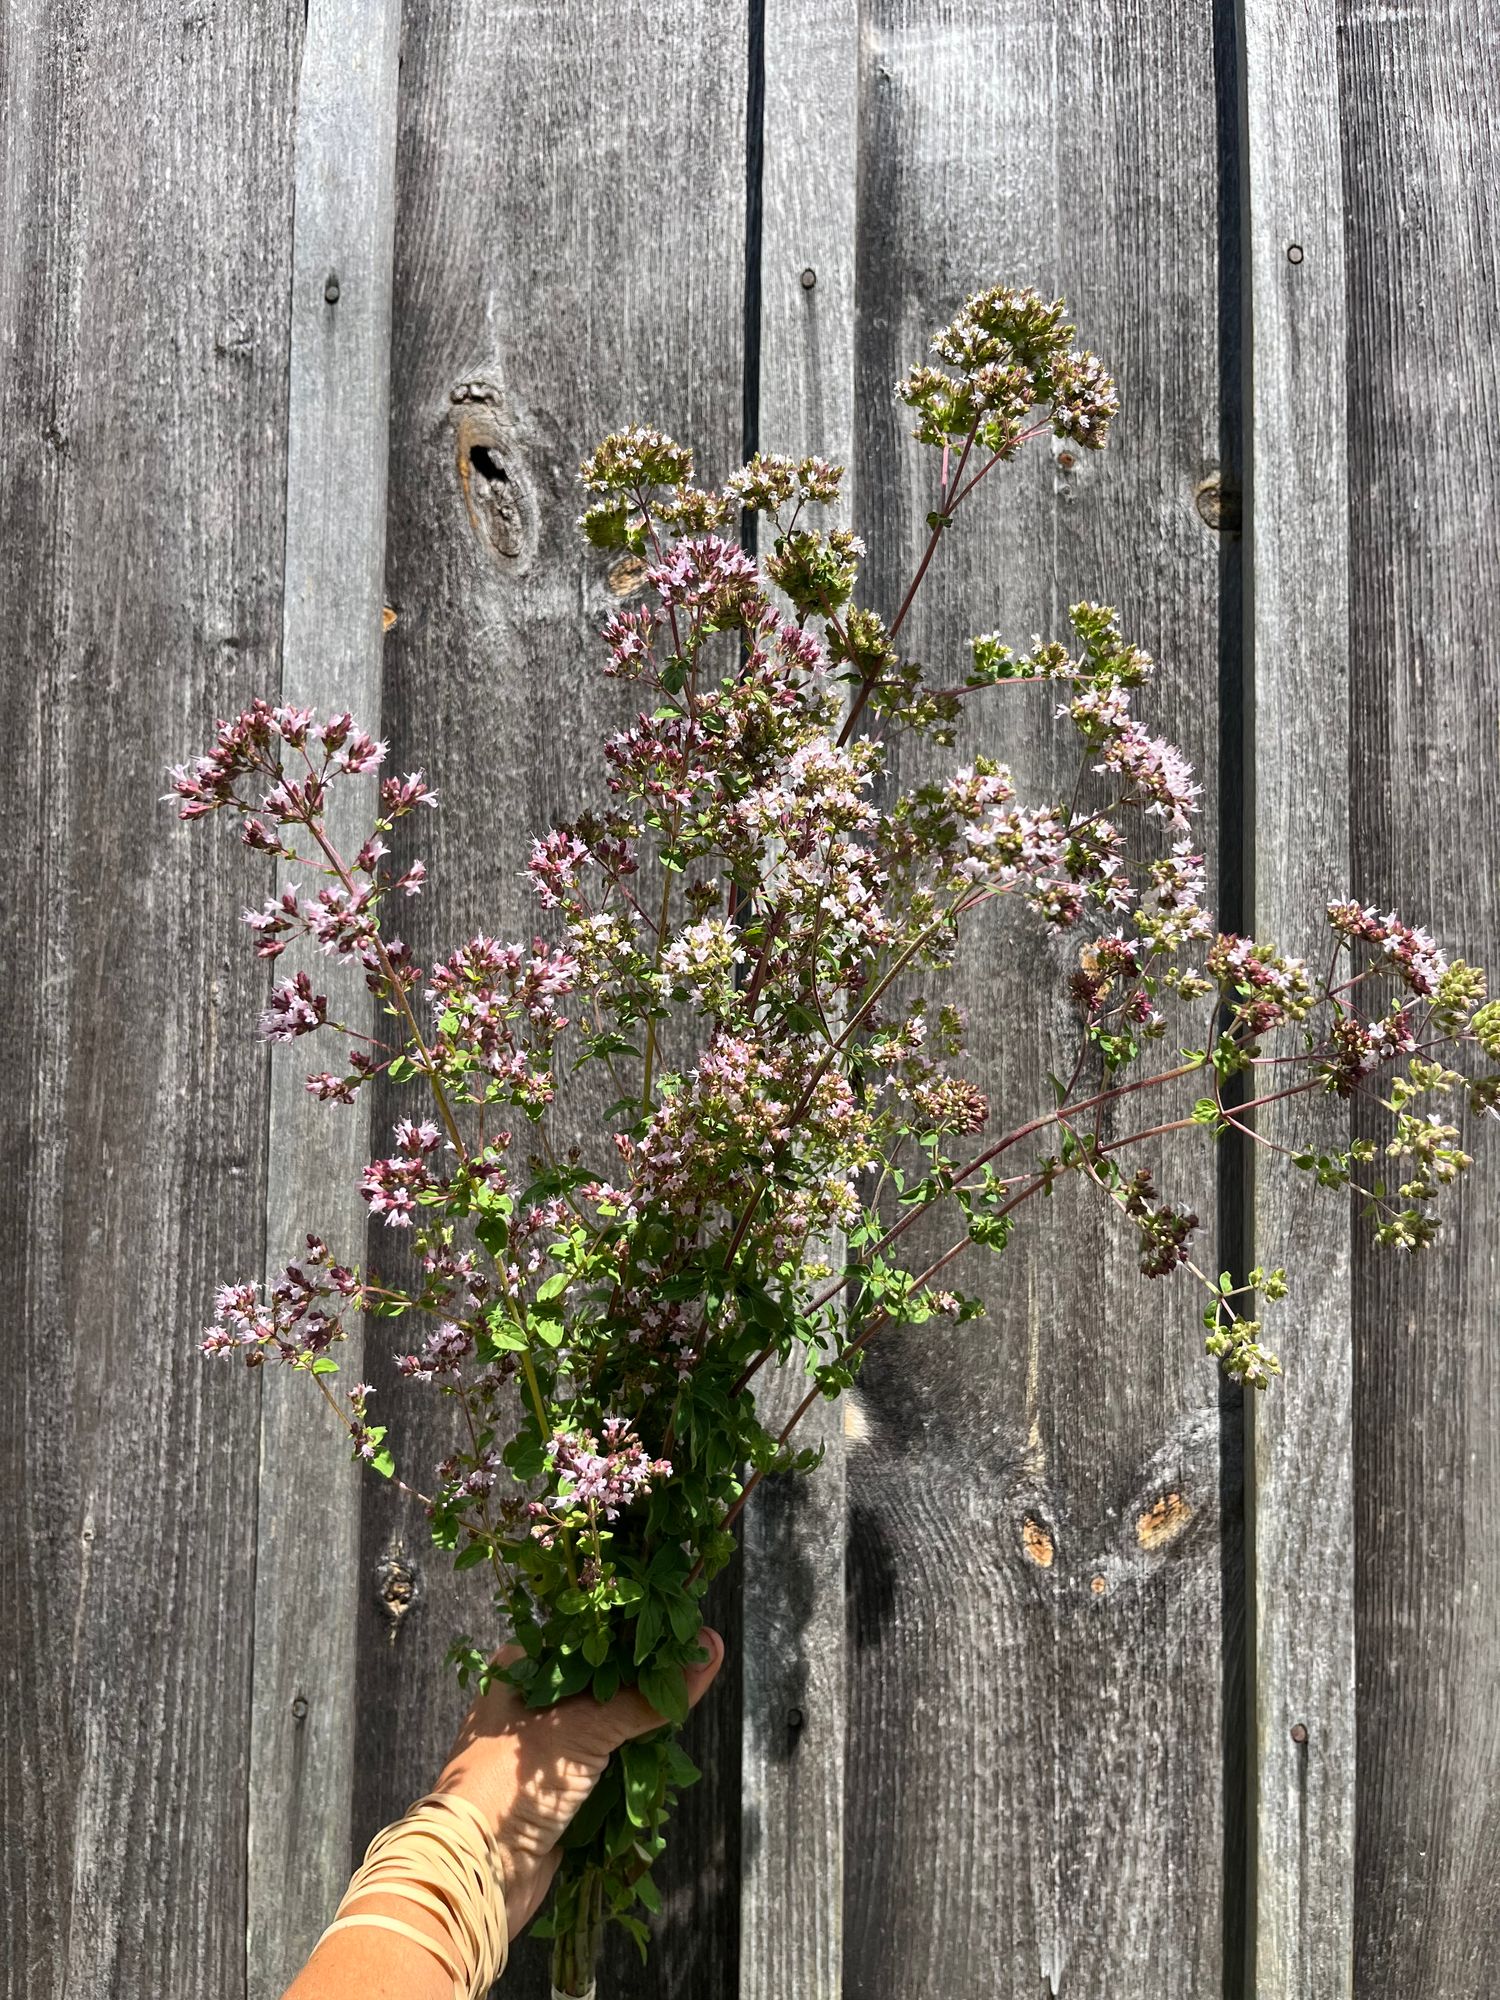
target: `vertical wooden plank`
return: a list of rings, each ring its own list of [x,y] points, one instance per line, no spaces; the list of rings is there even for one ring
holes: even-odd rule
[[[397,0],[354,12],[329,0],[310,0],[298,84],[290,349],[282,699],[324,713],[345,708],[379,735],[399,15]],[[271,1369],[264,1384],[260,1445],[249,1827],[248,1983],[252,2000],[280,1995],[329,1918],[350,1871],[359,1487],[331,1414],[306,1378]],[[273,1283],[314,1228],[348,1260],[357,1262],[367,1215],[357,1185],[368,1151],[368,1108],[318,1105],[306,1094],[307,1052],[299,1046],[273,1052],[266,1227],[266,1280]],[[345,853],[356,850],[374,810],[374,780],[331,800],[330,830]],[[342,1020],[370,1022],[363,978],[328,965],[319,974]],[[339,1354],[348,1380],[361,1379],[358,1338]],[[303,873],[283,867],[280,887]]]
[[[1353,894],[1405,912],[1466,958],[1500,968],[1500,762],[1497,752],[1500,526],[1490,497],[1500,483],[1497,408],[1500,127],[1500,18],[1478,0],[1397,9],[1350,0],[1339,11],[1348,281]],[[1358,1240],[1355,1276],[1355,1523],[1359,1737],[1356,1984],[1362,2000],[1475,2000],[1500,1988],[1500,1718],[1494,1693],[1500,1653],[1500,1164],[1488,1130],[1439,1250],[1405,1263]]]
[[[845,1991],[864,2000],[900,1993],[1128,2000],[1220,1992],[1225,1977],[1224,1650],[1237,1644],[1224,1582],[1238,1528],[1233,1460],[1221,1499],[1220,1389],[1186,1289],[1149,1286],[1098,1198],[1075,1184],[1020,1230],[1003,1262],[960,1267],[990,1303],[987,1322],[911,1333],[872,1349],[856,1401],[870,1440],[848,1457],[854,1626],[847,1773]],[[982,5],[883,0],[863,11],[856,481],[873,601],[890,613],[919,553],[933,488],[889,387],[973,288],[1003,280],[1066,293],[1087,343],[1119,373],[1125,409],[1109,452],[1068,466],[1041,447],[981,488],[974,514],[948,538],[905,632],[916,657],[960,664],[973,631],[1061,632],[1067,603],[1085,595],[1116,603],[1128,631],[1164,663],[1146,707],[1202,770],[1217,749],[1219,546],[1193,499],[1219,456],[1217,170],[1213,20],[1208,8],[1106,4],[1079,15],[1031,0]],[[977,1073],[999,1132],[1053,1103],[1045,1073],[1073,1062],[1066,948],[998,922],[944,993],[968,1007]],[[947,767],[986,750],[1012,764],[1025,798],[1067,795],[1077,763],[1039,693],[973,711]],[[1162,1183],[1213,1225],[1214,1159],[1203,1148],[1161,1156]],[[903,749],[899,781],[918,775]]]
[[[416,829],[432,880],[414,913],[413,946],[425,965],[477,931],[529,938],[542,921],[521,873],[531,837],[551,821],[606,802],[600,738],[633,719],[640,690],[600,679],[598,627],[635,586],[633,569],[588,552],[577,532],[579,459],[603,434],[636,422],[657,423],[697,448],[702,478],[717,482],[738,463],[741,443],[746,56],[743,16],[702,0],[581,0],[564,8],[535,0],[485,8],[425,0],[407,7],[400,118],[388,582],[399,620],[387,644],[384,715],[399,767],[422,766],[441,787],[444,808]],[[365,1835],[429,1783],[463,1706],[443,1656],[455,1631],[493,1629],[485,1582],[430,1552],[425,1521],[371,1482],[365,1493],[356,1836]],[[614,1994],[732,1992],[737,1978],[738,1672],[728,1672],[695,1717],[688,1744],[707,1777],[685,1798],[661,1880],[666,1909],[651,1966],[642,1973],[629,1942],[617,1937],[600,1988]],[[367,1369],[412,1475],[423,1480],[451,1447],[447,1404],[395,1379],[389,1356],[407,1337],[400,1326],[367,1341]],[[547,1992],[544,1949],[522,1940],[505,1983],[518,2000]],[[567,1116],[592,1147],[603,1101],[570,1079]],[[739,1659],[732,1578],[712,1607]],[[371,1257],[390,1267],[393,1233],[375,1230]]]
[[[839,2000],[842,1988],[846,1504],[842,1405],[820,1404],[805,1418],[800,1436],[825,1451],[815,1474],[767,1482],[744,1515],[744,1703],[740,1987],[741,2000]],[[848,467],[840,519],[849,526],[858,508],[852,489],[858,20],[855,0],[766,0],[765,13],[758,444],[766,451],[821,455]],[[773,1375],[761,1400],[772,1429],[786,1421],[807,1388],[801,1369],[789,1367]]]
[[[280,636],[292,117],[301,10],[22,4],[5,11],[0,99],[0,621],[4,650],[0,867],[10,999],[0,1271],[8,1324],[0,1362],[0,1574],[7,1670],[0,1677],[0,1988],[9,2000],[138,1992],[175,2000],[245,1993],[245,1812],[254,1544],[254,1383],[196,1352],[214,1284],[260,1267],[266,1082],[250,1031],[264,976],[231,933],[237,905],[264,897],[266,868],[232,843],[176,826],[159,798],[168,761],[198,753],[219,716],[275,683]]]
[[[1247,647],[1253,720],[1252,851],[1247,876],[1255,932],[1320,966],[1327,955],[1326,906],[1348,883],[1348,564],[1344,386],[1345,292],[1335,19],[1332,8],[1245,0],[1243,18],[1246,134],[1249,432]],[[1254,1156],[1254,1262],[1287,1267],[1291,1303],[1269,1326],[1286,1374],[1267,1393],[1248,1399],[1252,1715],[1253,1992],[1268,1999],[1352,1993],[1355,1738],[1349,1211],[1259,1149]],[[1260,1132],[1278,1144],[1348,1145],[1348,1106],[1335,1100],[1288,1115],[1261,1114]]]

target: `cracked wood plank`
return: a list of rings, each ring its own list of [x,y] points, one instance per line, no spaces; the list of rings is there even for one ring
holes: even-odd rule
[[[586,0],[564,7],[526,0],[503,8],[408,7],[401,96],[388,577],[398,621],[387,640],[384,723],[398,768],[421,766],[440,784],[444,806],[412,830],[432,876],[411,917],[417,961],[427,965],[478,930],[526,939],[545,924],[521,873],[532,836],[605,800],[600,739],[633,719],[640,689],[602,679],[599,626],[638,589],[639,571],[588,549],[576,529],[579,460],[606,432],[653,423],[695,446],[703,479],[716,483],[738,464],[741,432],[746,58],[744,23],[706,0]],[[484,1579],[431,1550],[424,1519],[370,1481],[364,1491],[356,1835],[366,1838],[429,1784],[464,1706],[444,1655],[455,1632],[494,1630]],[[687,1733],[706,1780],[686,1795],[658,1879],[666,1910],[645,1972],[623,1934],[612,1937],[600,1989],[616,1995],[733,1991],[738,1951],[738,1575],[725,1576],[709,1606],[730,1641],[730,1665]],[[394,1377],[398,1337],[367,1341],[368,1367],[411,1476],[420,1477],[451,1449],[451,1406]],[[558,1115],[593,1146],[605,1102],[587,1072],[561,1079]],[[503,1987],[508,2000],[547,1993],[545,1947],[521,1939]],[[377,1565],[394,1557],[411,1573],[410,1604],[394,1626],[370,1587]],[[412,1103],[390,1092],[374,1108],[380,1130]],[[371,1255],[394,1266],[393,1232],[375,1230]]]
[[[864,1435],[849,1446],[851,1632],[844,1975],[850,2000],[907,1992],[1011,2000],[1053,1990],[1083,2000],[1151,2000],[1219,1991],[1237,1951],[1236,1821],[1224,1774],[1235,1739],[1239,1407],[1203,1355],[1197,1301],[1179,1284],[1148,1285],[1099,1196],[1076,1184],[1022,1224],[1003,1260],[959,1265],[960,1284],[985,1293],[990,1317],[965,1327],[923,1327],[874,1344],[857,1393]],[[1046,5],[881,1],[862,13],[856,484],[871,598],[890,615],[925,537],[933,484],[890,387],[972,289],[1002,280],[1066,293],[1081,334],[1120,376],[1125,409],[1109,451],[1070,464],[1041,446],[981,487],[974,514],[949,534],[907,630],[916,657],[958,666],[973,631],[1065,633],[1065,606],[1084,595],[1117,604],[1127,631],[1163,663],[1141,709],[1211,774],[1217,758],[1221,541],[1195,501],[1220,459],[1218,153],[1214,27],[1207,9],[1110,5],[1075,18]],[[1066,991],[1067,947],[995,918],[940,995],[968,1007],[976,1072],[999,1132],[1052,1105],[1046,1072],[1071,1069],[1074,1027]],[[1013,765],[1023,798],[1068,797],[1078,763],[1040,692],[973,708],[946,766],[989,750]],[[1163,1186],[1214,1225],[1215,1158],[1203,1143],[1157,1156]],[[919,765],[903,744],[895,781],[912,782]],[[1212,864],[1215,827],[1199,822]]]

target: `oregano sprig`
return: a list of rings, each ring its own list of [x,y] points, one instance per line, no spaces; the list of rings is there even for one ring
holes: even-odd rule
[[[204,1349],[312,1374],[360,1459],[393,1478],[396,1422],[372,1423],[369,1384],[339,1389],[337,1352],[349,1314],[402,1323],[395,1368],[412,1390],[453,1404],[452,1445],[422,1495],[437,1543],[496,1582],[490,1643],[454,1649],[466,1680],[505,1672],[535,1705],[637,1684],[670,1726],[682,1722],[704,1588],[729,1557],[739,1512],[767,1474],[816,1464],[795,1438],[805,1411],[851,1385],[885,1328],[974,1320],[981,1301],[957,1288],[965,1258],[1000,1254],[1063,1178],[1083,1180],[1132,1234],[1146,1278],[1181,1273],[1203,1290],[1206,1349],[1237,1380],[1264,1389],[1277,1371],[1263,1316],[1287,1291],[1280,1269],[1213,1274],[1194,1253],[1198,1214],[1136,1151],[1164,1133],[1199,1134],[1205,1154],[1234,1131],[1322,1188],[1359,1191],[1378,1242],[1413,1251],[1433,1241],[1441,1199],[1470,1163],[1460,1127],[1500,1107],[1500,1011],[1481,975],[1393,914],[1334,899],[1321,972],[1265,940],[1222,933],[1210,911],[1196,835],[1203,791],[1183,755],[1138,713],[1156,669],[1104,604],[1075,604],[1067,632],[1020,649],[996,632],[932,669],[901,651],[910,609],[977,486],[1037,438],[1103,447],[1118,398],[1098,358],[1077,349],[1061,302],[1001,286],[972,297],[898,389],[937,465],[926,547],[895,605],[861,602],[862,542],[821,513],[839,498],[842,471],[820,458],[759,454],[717,488],[698,486],[692,452],[652,428],[611,435],[583,463],[585,538],[640,563],[642,592],[603,627],[601,672],[640,690],[637,719],[603,743],[600,794],[572,820],[539,833],[525,862],[538,913],[531,939],[476,934],[424,969],[391,925],[426,882],[423,862],[392,863],[386,835],[437,798],[420,772],[381,778],[371,834],[347,862],[327,833],[330,792],[380,773],[387,751],[353,721],[256,700],[171,780],[181,817],[237,816],[245,843],[302,876],[245,920],[268,961],[298,947],[309,962],[273,984],[260,1029],[274,1043],[321,1036],[340,1052],[307,1085],[325,1103],[348,1104],[377,1077],[413,1099],[359,1184],[371,1216],[412,1250],[411,1277],[337,1261],[319,1234],[273,1286],[225,1285]],[[1075,1026],[1048,1103],[995,1106],[964,1069],[965,1020],[945,998],[952,966],[1003,898],[1075,949],[1068,991]],[[665,1820],[692,1771],[668,1728],[621,1753],[572,1830],[551,1916],[558,1980],[579,1991],[601,1915],[644,1944]],[[1079,745],[1078,777],[1063,796],[1024,797],[1004,760],[1001,688],[1050,708]],[[1330,1095],[1363,1101],[1382,1132],[1331,1152],[1263,1136],[1255,1110]],[[888,746],[902,734],[949,746],[970,702],[998,741],[942,777],[894,782]],[[321,953],[362,971],[381,1023],[374,1036],[334,1019],[311,968]],[[599,1069],[612,1103],[583,1136],[558,1111],[558,1078],[573,1068]],[[761,1423],[754,1392],[772,1361],[806,1373],[802,1405],[775,1431]],[[938,1254],[909,1259],[909,1232],[945,1217]],[[732,532],[743,510],[764,522],[760,560]],[[491,1664],[503,1626],[523,1648],[512,1667]]]

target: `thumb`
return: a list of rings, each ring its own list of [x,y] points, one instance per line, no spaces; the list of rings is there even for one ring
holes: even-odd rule
[[[663,1727],[666,1719],[654,1709],[637,1688],[622,1690],[608,1702],[599,1706],[598,1717],[601,1737],[612,1751],[628,1740]],[[689,1706],[695,1707],[719,1673],[725,1657],[725,1645],[721,1635],[711,1628],[703,1626],[698,1633],[698,1646],[709,1655],[704,1662],[684,1668]]]

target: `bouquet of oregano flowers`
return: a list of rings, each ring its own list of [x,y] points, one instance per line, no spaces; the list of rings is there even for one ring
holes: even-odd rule
[[[346,1263],[317,1234],[268,1293],[252,1281],[224,1287],[204,1348],[306,1372],[376,1473],[396,1475],[392,1435],[336,1360],[348,1314],[401,1322],[400,1374],[453,1404],[452,1453],[420,1482],[435,1541],[493,1578],[496,1618],[523,1650],[509,1667],[464,1641],[454,1652],[466,1680],[504,1673],[535,1705],[636,1683],[667,1725],[621,1752],[571,1831],[549,1918],[558,1991],[588,1992],[601,1923],[615,1920],[644,1946],[665,1820],[693,1769],[675,1742],[706,1584],[731,1556],[736,1517],[767,1473],[813,1467],[796,1434],[805,1410],[851,1384],[884,1327],[974,1317],[960,1262],[975,1247],[994,1254],[1065,1175],[1086,1181],[1136,1235],[1144,1273],[1184,1272],[1202,1289],[1207,1348],[1233,1377],[1261,1389],[1278,1368],[1262,1337],[1262,1305],[1285,1292],[1280,1270],[1217,1275],[1195,1261],[1192,1208],[1159,1189],[1135,1148],[1179,1127],[1254,1136],[1257,1107],[1329,1093],[1375,1105],[1384,1132],[1334,1152],[1274,1150],[1325,1188],[1359,1190],[1379,1241],[1414,1251],[1433,1240],[1435,1197],[1468,1166],[1457,1121],[1500,1104],[1500,1003],[1484,1004],[1484,977],[1390,913],[1330,902],[1326,962],[1312,969],[1265,940],[1221,934],[1209,910],[1193,829],[1201,792],[1185,759],[1134,711],[1154,669],[1104,606],[1076,604],[1067,635],[1020,651],[995,634],[931,670],[902,653],[901,632],[924,577],[974,489],[1036,437],[1101,448],[1118,400],[1100,361],[1074,349],[1062,302],[1000,287],[973,297],[898,389],[935,459],[929,542],[904,597],[888,610],[858,602],[860,540],[819,513],[839,497],[839,467],[759,454],[715,491],[696,484],[691,452],[652,429],[609,436],[583,464],[588,541],[638,559],[645,595],[604,627],[601,670],[641,689],[638,721],[606,742],[600,800],[531,846],[538,936],[512,943],[481,933],[424,969],[392,929],[392,912],[423,886],[423,864],[387,865],[394,822],[437,803],[423,775],[379,779],[378,816],[357,853],[334,846],[326,814],[333,787],[378,772],[386,751],[353,720],[255,702],[172,780],[183,818],[236,812],[247,845],[306,874],[246,919],[263,957],[311,947],[361,968],[377,1006],[374,1035],[335,1020],[307,965],[275,983],[259,1027],[273,1043],[322,1034],[340,1053],[307,1087],[334,1107],[382,1077],[415,1100],[361,1180],[369,1211],[415,1253],[392,1267]],[[1048,1103],[995,1110],[963,1070],[964,1020],[936,996],[964,939],[1003,897],[1078,944],[1070,988],[1077,1038]],[[998,755],[903,789],[888,777],[886,744],[903,731],[946,746],[966,704],[1043,701],[1078,739],[1078,777],[1068,796],[1023,800]],[[553,1144],[556,1094],[586,1065],[600,1066],[613,1099],[589,1145]],[[761,1371],[784,1364],[806,1376],[802,1404],[773,1434],[756,1413]],[[914,1224],[950,1216],[948,1246],[922,1260],[908,1255]],[[762,517],[763,561],[735,538],[742,515]]]

